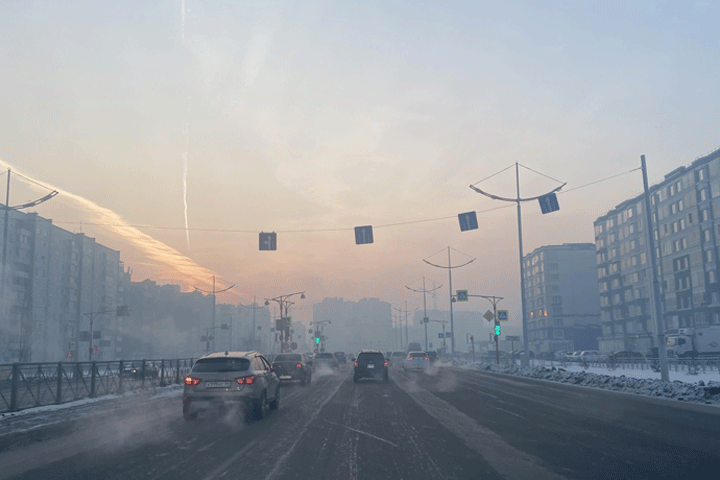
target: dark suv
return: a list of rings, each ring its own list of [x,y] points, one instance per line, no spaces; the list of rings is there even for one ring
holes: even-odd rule
[[[380,351],[370,350],[364,350],[359,352],[354,364],[354,375],[353,379],[356,384],[362,378],[382,379],[383,383],[388,383],[389,379],[388,370],[388,363],[383,355]]]

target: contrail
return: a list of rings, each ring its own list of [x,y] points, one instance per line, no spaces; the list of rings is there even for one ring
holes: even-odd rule
[[[189,127],[190,105],[190,96],[188,93],[188,108],[186,124],[183,134],[183,151],[182,155],[183,163],[183,193],[184,213],[187,247],[190,248],[190,240],[188,214],[187,189],[188,157],[189,141]],[[186,11],[185,0],[181,0],[181,32],[183,49],[185,46],[185,13]]]
[[[159,241],[128,224],[120,215],[89,200],[80,196],[63,190],[46,182],[34,178],[0,159],[0,164],[5,168],[10,168],[48,189],[58,191],[62,199],[67,199],[76,204],[84,211],[91,214],[97,223],[102,223],[104,228],[122,237],[149,257],[156,262],[155,267],[162,265],[161,273],[169,272],[164,277],[169,278],[184,278],[203,285],[211,285],[214,272],[199,265],[173,248]],[[186,283],[187,288],[193,283]]]
[[[185,151],[182,156],[183,158],[183,190],[184,212],[186,235],[187,246],[190,247],[189,227],[188,216],[187,188],[188,159],[187,146],[187,141]]]

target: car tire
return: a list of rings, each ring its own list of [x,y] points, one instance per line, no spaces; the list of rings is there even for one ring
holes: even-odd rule
[[[354,383],[358,383],[359,381],[359,377],[355,375],[354,374],[353,379]]]
[[[383,383],[389,383],[389,376],[387,372],[386,372],[383,377]]]
[[[255,403],[254,408],[254,417],[258,420],[264,419],[267,415],[268,409],[266,392],[263,392],[260,399]]]
[[[304,386],[305,384],[306,386],[307,380],[307,376],[302,376],[300,380],[300,384]]]
[[[280,405],[280,389],[279,385],[276,389],[276,395],[274,400],[270,402],[269,406],[269,410],[278,410]]]

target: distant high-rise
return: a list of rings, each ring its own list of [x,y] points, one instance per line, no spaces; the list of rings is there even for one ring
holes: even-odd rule
[[[525,267],[525,289],[530,351],[535,353],[563,351],[571,351],[581,349],[598,349],[597,338],[600,334],[600,317],[595,258],[595,246],[591,243],[568,243],[570,244],[542,246],[524,257]]]

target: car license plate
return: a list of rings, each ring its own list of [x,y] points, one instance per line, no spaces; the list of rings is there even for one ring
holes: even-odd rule
[[[278,378],[283,379],[290,379],[293,377],[289,375],[282,375]]]
[[[375,365],[373,364],[368,364],[367,367],[369,369],[374,369],[375,367]]]
[[[206,384],[206,388],[229,388],[230,386],[230,382],[209,382]]]

